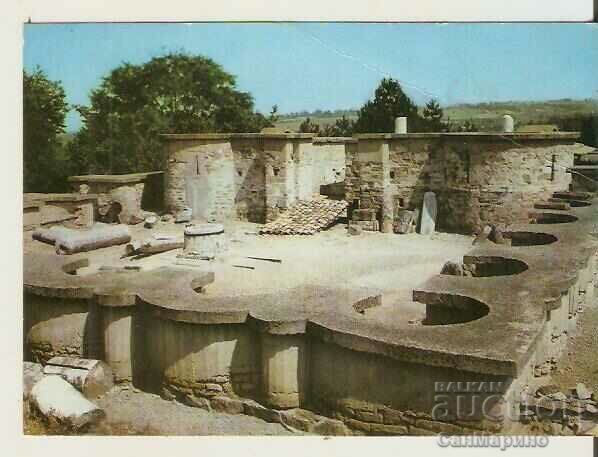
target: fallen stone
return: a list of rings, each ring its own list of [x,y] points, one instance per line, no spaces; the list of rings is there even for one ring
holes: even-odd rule
[[[219,394],[223,392],[223,387],[219,384],[211,383],[207,383],[201,390],[200,388],[200,393],[202,396],[211,397],[217,396]]]
[[[50,419],[77,429],[89,424],[95,423],[105,417],[104,411],[88,400],[76,389],[70,384],[59,376],[45,376],[38,382],[34,386],[31,392],[31,399],[33,406],[39,410],[44,416]]]
[[[171,214],[165,214],[161,216],[160,220],[163,222],[169,223],[174,221],[175,219],[175,217]]]
[[[395,224],[394,229],[395,233],[404,234],[412,233],[414,230],[417,222],[416,217],[416,212],[408,210],[399,210],[397,216],[397,220]]]
[[[144,227],[147,228],[153,228],[158,221],[158,217],[154,215],[152,215],[147,217],[146,217],[144,221]]]
[[[23,362],[23,399],[27,399],[30,397],[31,391],[34,385],[44,377],[43,371],[43,367],[40,363],[27,362]]]
[[[46,375],[58,375],[82,392],[84,396],[91,399],[108,392],[113,386],[113,376],[112,371],[108,365],[100,360],[84,359],[68,356],[56,356],[49,360],[42,371]]]
[[[485,226],[484,226],[481,232],[476,237],[473,241],[472,243],[473,245],[483,243],[481,242],[486,241],[492,232],[492,227],[488,225],[487,225]]]
[[[222,396],[216,396],[211,399],[210,404],[213,410],[229,414],[242,414],[244,411],[244,406],[242,401],[240,400]]]
[[[536,396],[545,396],[552,395],[560,391],[559,387],[553,384],[550,384],[539,387],[536,391]]]
[[[347,427],[342,421],[328,418],[323,418],[311,427],[310,432],[320,435],[327,436],[350,436],[351,434],[350,430]]]
[[[106,247],[128,243],[132,239],[128,227],[124,225],[110,225],[101,223],[97,223],[88,229],[71,229],[63,227],[52,227],[48,229],[41,229],[34,231],[32,235],[33,239],[55,245],[57,254],[72,254],[80,252],[85,252]]]
[[[561,392],[557,392],[549,395],[549,398],[560,401],[565,401],[567,400],[567,396],[563,393]]]
[[[440,274],[448,275],[463,276],[464,274],[463,265],[460,263],[451,261],[447,261],[443,266],[441,270]]]
[[[584,400],[589,399],[592,397],[592,391],[591,391],[582,383],[578,383],[575,389],[575,393],[578,399]]]
[[[310,411],[298,408],[280,411],[280,415],[282,422],[291,427],[303,431],[307,432],[322,418]]]
[[[192,219],[192,209],[190,208],[184,208],[182,211],[178,212],[175,216],[175,223],[181,223],[190,222]]]
[[[197,397],[191,394],[187,394],[184,398],[184,403],[189,406],[199,408],[209,412],[212,410],[210,401],[208,399],[201,397]]]
[[[363,232],[363,230],[361,226],[353,224],[350,224],[348,227],[348,234],[352,236],[358,236],[362,234]]]
[[[267,422],[280,423],[281,421],[280,412],[267,408],[260,404],[252,400],[248,399],[242,400],[244,410],[244,414],[253,416],[257,417]]]

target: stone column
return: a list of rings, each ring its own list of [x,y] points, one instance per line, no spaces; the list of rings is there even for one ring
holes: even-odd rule
[[[503,132],[506,133],[513,133],[514,131],[514,120],[512,116],[508,115],[504,115],[503,118]]]
[[[362,225],[364,230],[372,230],[365,222],[375,215],[379,214],[381,220],[376,220],[376,230],[381,230],[377,223],[381,223],[391,232],[392,222],[394,217],[392,203],[392,196],[389,189],[390,179],[389,147],[388,139],[383,136],[376,136],[372,138],[360,138],[358,144],[358,152],[353,162],[359,162],[359,211],[352,213],[356,215],[353,219],[358,225]],[[363,220],[364,224],[359,224],[359,220]]]
[[[292,148],[292,144],[284,138],[272,138],[264,137],[265,192],[266,196],[266,221],[271,221],[277,218],[281,210],[285,210],[293,199],[294,186],[292,186],[294,174],[293,164],[291,160]]]
[[[262,374],[261,388],[264,401],[270,406],[276,408],[293,408],[303,406],[306,401],[307,377],[307,362],[305,335],[277,335],[266,333],[261,333],[261,366]]]
[[[394,133],[397,134],[406,134],[407,132],[407,117],[396,117],[395,120],[395,128]]]
[[[184,234],[184,256],[192,257],[196,256],[202,259],[213,259],[218,254],[226,249],[226,244],[225,239],[224,228],[222,224],[195,224],[185,227]]]
[[[97,300],[101,308],[101,332],[103,343],[103,359],[112,369],[115,382],[132,381],[134,368],[134,353],[136,349],[134,340],[137,336],[135,330],[135,296],[120,296],[100,295]]]

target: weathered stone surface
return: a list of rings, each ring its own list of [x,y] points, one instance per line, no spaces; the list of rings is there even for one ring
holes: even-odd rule
[[[198,397],[192,394],[186,394],[184,398],[184,403],[192,407],[196,407],[205,410],[209,412],[212,410],[210,401],[203,397]],[[171,399],[174,399],[174,396],[172,396]]]
[[[244,411],[244,405],[242,401],[237,399],[221,396],[218,396],[211,398],[210,403],[211,407],[216,411],[222,412],[230,414],[242,414]]]
[[[352,236],[358,236],[362,234],[363,230],[361,226],[354,224],[349,224],[348,229],[348,234]]]
[[[445,422],[427,420],[421,419],[417,419],[415,425],[416,427],[433,431],[433,432],[449,434],[464,434],[464,428],[453,424]]]
[[[420,224],[420,234],[427,235],[433,234],[435,232],[437,213],[437,205],[436,196],[434,192],[426,192],[423,199],[422,210]]]
[[[190,222],[192,218],[192,209],[188,207],[187,207],[176,213],[174,222],[177,223],[183,223]]]
[[[464,276],[463,264],[456,262],[451,261],[447,261],[443,266],[439,274],[458,276]]]
[[[114,226],[101,223],[98,223],[87,229],[72,229],[58,226],[47,229],[39,229],[33,232],[32,237],[36,240],[55,245],[58,254],[72,254],[80,252],[84,252],[110,246],[128,243],[132,239],[128,228],[124,225],[120,225]]]
[[[409,426],[408,429],[408,433],[409,435],[418,436],[433,436],[437,435],[437,433],[433,431],[415,426]]]
[[[31,391],[31,400],[33,404],[43,415],[60,423],[65,424],[77,429],[98,421],[105,417],[104,411],[88,400],[77,390],[70,384],[59,376],[45,376],[34,385]]]
[[[575,391],[577,398],[582,399],[580,400],[590,399],[592,396],[592,391],[591,391],[582,383],[578,383],[576,386]]]
[[[60,376],[83,393],[86,397],[91,399],[103,394],[110,390],[113,386],[113,374],[111,368],[105,363],[99,360],[86,359],[64,356],[56,356],[49,360],[44,367],[43,371],[45,375],[56,375]]]
[[[415,211],[404,210],[400,210],[397,215],[397,219],[395,223],[394,229],[395,233],[404,234],[411,233],[415,231],[415,227],[417,223]]]
[[[375,424],[371,424],[369,431],[369,434],[374,435],[387,435],[391,436],[400,435],[405,435],[409,434],[407,426],[397,425]]]
[[[558,392],[560,392],[560,388],[557,386],[553,384],[547,384],[549,385],[540,386],[536,391],[536,395],[541,396],[545,396],[552,395]]]
[[[328,418],[323,418],[316,423],[310,430],[313,433],[325,436],[347,436],[352,435],[350,431],[345,425],[342,421]]]
[[[267,422],[281,423],[280,412],[272,409],[267,408],[260,404],[252,400],[245,399],[242,400],[245,414],[257,417]]]
[[[317,422],[323,419],[323,418],[308,410],[297,408],[286,410],[280,411],[280,416],[283,423],[293,428],[307,432],[313,429]]]
[[[43,367],[40,363],[27,362],[23,362],[23,398],[25,399],[29,398],[32,389],[34,385],[44,377]]]

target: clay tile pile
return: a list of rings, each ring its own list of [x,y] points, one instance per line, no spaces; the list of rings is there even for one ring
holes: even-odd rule
[[[308,201],[299,201],[292,206],[276,220],[265,225],[260,230],[260,234],[285,235],[312,235],[331,226],[347,207],[347,203],[342,201],[323,199]]]

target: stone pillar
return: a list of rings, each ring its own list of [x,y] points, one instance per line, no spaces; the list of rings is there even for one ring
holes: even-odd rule
[[[514,120],[512,116],[508,115],[504,115],[503,118],[503,132],[506,133],[513,133],[514,131]]]
[[[407,132],[407,117],[396,117],[395,120],[395,128],[394,133],[397,134],[406,134]]]
[[[196,224],[185,227],[184,234],[184,254],[188,256],[198,256],[204,259],[213,259],[218,253],[222,252],[226,249],[224,229],[223,224]]]
[[[97,300],[101,308],[101,332],[103,343],[103,359],[112,369],[115,382],[133,381],[133,363],[135,347],[134,341],[136,334],[134,327],[135,308],[135,296],[118,296],[100,295]]]
[[[275,335],[267,333],[261,333],[261,360],[262,380],[261,389],[264,400],[269,406],[282,409],[300,407],[306,403],[307,378],[307,360],[305,335]]]
[[[392,223],[394,216],[394,209],[392,203],[392,195],[390,191],[390,166],[388,141],[384,136],[371,138],[360,138],[358,142],[358,151],[354,160],[359,170],[359,189],[357,193],[359,197],[359,209],[353,210],[351,224],[360,225],[364,230],[379,231],[384,225],[387,231],[392,231]]]

